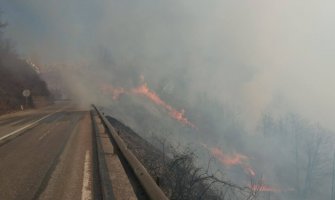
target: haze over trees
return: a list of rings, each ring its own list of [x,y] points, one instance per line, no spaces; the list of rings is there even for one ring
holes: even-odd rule
[[[29,89],[31,91],[32,97],[43,96],[49,96],[49,92],[46,84],[39,76],[37,72],[33,68],[30,64],[29,64],[17,54],[10,40],[6,39],[3,34],[7,24],[0,19],[0,113],[6,112],[12,110],[19,109],[21,105],[26,105],[25,99],[22,95],[22,91],[25,89]],[[32,98],[30,98],[28,102],[29,106],[33,106]]]
[[[286,187],[286,191],[281,194],[283,199],[301,200],[324,199],[333,199],[332,195],[332,187],[334,187],[334,164],[333,166],[334,138],[333,133],[317,124],[313,124],[297,115],[290,114],[277,118],[267,113],[263,118],[261,125],[261,130],[264,135],[264,139],[273,149],[277,149],[277,153],[273,155],[277,161],[272,173],[276,174],[278,183]]]
[[[252,167],[257,177],[264,180],[264,186],[259,199],[309,200],[322,199],[335,199],[334,140],[334,133],[313,122],[317,121],[334,131],[333,117],[334,99],[332,88],[334,84],[332,46],[334,39],[328,27],[332,27],[333,2],[327,0],[322,7],[318,1],[287,1],[274,4],[269,1],[250,2],[246,1],[182,1],[157,1],[133,2],[123,1],[93,2],[79,6],[67,6],[82,4],[77,0],[60,0],[58,5],[47,1],[36,1],[35,6],[47,8],[36,17],[44,16],[46,29],[51,30],[43,39],[32,34],[21,34],[23,40],[44,41],[39,53],[44,57],[59,54],[61,63],[68,56],[84,60],[89,67],[80,66],[73,71],[65,64],[61,71],[66,78],[62,79],[54,78],[55,82],[60,80],[73,90],[78,99],[97,103],[106,107],[107,112],[124,122],[148,140],[153,133],[167,138],[173,147],[194,144],[199,151],[198,160],[193,167],[193,157],[183,156],[182,152],[176,152],[175,158],[181,158],[181,165],[195,169],[206,168],[209,156],[216,152],[216,167],[222,170],[229,179],[244,187],[249,185],[246,168]],[[0,83],[0,105],[16,107],[24,100],[21,95],[23,87],[29,85],[33,79],[27,79],[29,73],[35,77],[36,73],[19,58],[8,41],[1,37],[1,52],[0,61],[1,80],[18,80],[4,84]],[[144,95],[115,95],[101,92],[100,86],[108,84],[120,91],[138,87],[142,78],[160,98],[187,117],[198,129],[185,127],[170,116],[166,109],[154,104]],[[234,166],[225,164],[226,159],[235,155],[239,158]],[[281,111],[281,117],[267,111],[272,106]],[[58,36],[51,50],[45,51],[54,35]],[[21,80],[15,71],[22,71],[29,70]],[[28,8],[27,13],[36,13],[35,9]],[[44,90],[31,88],[35,94]],[[179,172],[172,161],[167,163]],[[79,18],[73,17],[73,13],[85,17]],[[260,130],[254,130],[254,126],[259,126]],[[36,87],[40,84],[30,84]]]

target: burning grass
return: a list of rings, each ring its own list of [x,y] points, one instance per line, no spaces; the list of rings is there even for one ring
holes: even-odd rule
[[[197,158],[194,152],[189,148],[182,151],[177,151],[170,145],[159,139],[152,139],[159,142],[159,146],[163,149],[159,149],[142,138],[128,127],[112,117],[107,117],[110,122],[129,147],[146,168],[158,184],[171,200],[191,200],[195,199],[204,200],[223,200],[227,199],[231,200],[238,199],[246,199],[251,200],[256,198],[261,188],[262,183],[251,181],[250,186],[243,187],[233,183],[225,178],[225,176],[219,171],[212,171],[210,166],[211,164],[211,160],[208,161],[208,168],[202,168],[197,166],[195,161]]]

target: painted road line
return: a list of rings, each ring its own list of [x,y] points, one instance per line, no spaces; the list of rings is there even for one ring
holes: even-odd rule
[[[54,125],[50,127],[52,128],[48,128],[46,132],[41,136],[37,139],[40,141],[41,140],[51,132],[51,129],[52,131],[54,127],[58,126],[59,122],[57,122],[53,124]],[[60,119],[59,117],[58,119]]]
[[[38,138],[39,141],[43,139],[46,135],[48,135],[49,132],[50,134],[50,130],[47,130],[43,135]]]
[[[26,125],[27,126],[24,126],[4,136],[0,138],[0,142],[5,139],[15,134],[19,133],[19,132],[28,128],[47,118],[63,110],[64,109],[66,108],[63,108],[53,113],[51,113],[41,118],[36,121]]]
[[[19,120],[9,123],[11,124],[8,125],[12,126],[20,123],[24,121],[25,119],[24,118]]]
[[[85,158],[84,166],[83,177],[82,194],[81,200],[91,200],[92,196],[91,191],[89,187],[89,183],[90,175],[89,170],[90,158],[89,151],[86,151]]]

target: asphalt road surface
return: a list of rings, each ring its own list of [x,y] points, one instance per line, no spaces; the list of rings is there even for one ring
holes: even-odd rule
[[[92,141],[92,131],[90,115],[87,110],[79,109],[69,103],[64,102],[38,110],[25,111],[6,115],[0,117],[0,200],[6,200],[55,199],[60,200],[92,199]]]

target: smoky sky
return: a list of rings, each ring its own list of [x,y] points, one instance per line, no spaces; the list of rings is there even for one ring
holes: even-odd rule
[[[305,117],[329,127],[335,128],[331,120],[335,117],[335,95],[334,91],[335,17],[333,13],[335,3],[329,0],[313,1],[286,0],[280,1],[256,0],[211,0],[207,1],[193,0],[176,1],[148,0],[139,1],[123,0],[100,0],[96,1],[82,0],[1,0],[2,18],[9,23],[5,35],[14,41],[18,52],[24,57],[37,57],[42,63],[60,63],[87,62],[92,63],[91,71],[100,71],[104,80],[117,74],[120,79],[114,79],[113,84],[142,75],[151,83],[153,88],[164,79],[167,87],[174,91],[181,85],[185,84],[185,96],[190,102],[199,94],[204,94],[225,104],[229,104],[241,111],[251,126],[267,108],[279,113],[284,111],[297,112]],[[103,56],[108,58],[108,62],[100,60]]]

